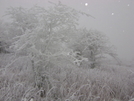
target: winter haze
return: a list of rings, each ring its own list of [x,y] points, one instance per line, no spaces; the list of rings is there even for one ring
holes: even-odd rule
[[[111,43],[112,44],[116,46],[119,57],[125,59],[130,60],[134,58],[134,16],[134,1],[132,0],[61,0],[61,2],[74,8],[90,14],[95,17],[95,19],[91,18],[83,17],[81,17],[81,24],[83,27],[88,26],[88,29],[96,29],[101,31],[107,35],[110,39]],[[20,6],[28,8],[32,7],[34,5],[38,5],[44,7],[46,7],[48,3],[48,1],[46,0],[0,0],[0,17],[2,17],[7,8],[12,7],[18,7]],[[56,3],[59,0],[49,0]]]
[[[134,101],[134,31],[134,0],[59,0],[0,0],[0,101]]]

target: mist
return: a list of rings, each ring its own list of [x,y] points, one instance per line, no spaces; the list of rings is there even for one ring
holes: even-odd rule
[[[133,31],[134,33],[134,27],[133,29],[134,23],[134,19],[133,21],[134,15],[134,1],[132,0],[100,0],[102,1],[94,0],[76,0],[62,0],[61,2],[65,4],[76,9],[87,13],[90,14],[95,17],[95,19],[86,17],[81,17],[80,20],[80,24],[82,27],[86,27],[89,29],[95,29],[99,30],[104,33],[108,36],[112,44],[117,48],[117,52],[120,58],[127,60],[131,60],[134,59],[134,36]],[[43,7],[47,7],[48,3],[48,1],[46,0],[22,0],[6,0],[2,1],[2,0],[0,2],[0,16],[3,20],[4,18],[3,14],[4,15],[7,8],[12,7],[17,7],[21,6],[24,7],[29,8],[35,5],[38,5]],[[52,2],[58,2],[58,0],[56,0]],[[51,1],[53,0],[49,0]]]
[[[133,29],[134,23],[134,0],[60,0],[11,0],[0,0],[0,101],[134,101],[134,43],[134,27]]]

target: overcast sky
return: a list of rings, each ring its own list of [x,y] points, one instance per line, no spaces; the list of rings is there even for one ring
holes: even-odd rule
[[[80,20],[81,25],[82,27],[86,27],[90,29],[96,29],[106,34],[109,38],[111,42],[111,44],[115,45],[117,47],[118,53],[120,58],[128,59],[128,60],[133,58],[134,60],[134,0],[60,0],[61,1],[61,2],[74,8],[90,14],[96,18],[96,19],[86,17],[82,17]],[[1,18],[7,8],[13,6],[11,7],[16,7],[21,6],[30,8],[31,7],[36,4],[43,7],[46,7],[48,4],[48,0],[5,0],[0,0],[0,16]],[[59,0],[49,0],[50,1],[54,2],[58,2]]]

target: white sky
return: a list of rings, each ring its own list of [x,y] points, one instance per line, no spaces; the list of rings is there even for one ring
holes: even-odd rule
[[[129,59],[134,59],[134,0],[60,0],[61,1],[61,2],[74,8],[85,12],[90,14],[94,16],[96,19],[84,17],[81,18],[80,22],[82,26],[83,27],[87,26],[87,28],[92,29],[96,29],[102,32],[103,32],[110,38],[111,44],[115,45],[117,47],[119,56],[122,58]],[[0,16],[1,18],[7,8],[12,6],[13,7],[23,6],[24,7],[29,7],[29,8],[36,4],[41,6],[45,7],[48,5],[48,0],[5,0],[0,0]],[[49,0],[50,1],[54,2],[58,2],[59,0]]]

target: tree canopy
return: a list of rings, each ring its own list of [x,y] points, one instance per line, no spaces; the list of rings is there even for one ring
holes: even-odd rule
[[[12,46],[15,50],[19,51],[23,50],[27,50],[26,53],[31,54],[33,54],[28,56],[30,56],[38,58],[40,60],[44,59],[44,57],[48,59],[51,57],[56,56],[61,54],[66,50],[81,51],[83,56],[88,58],[93,64],[97,63],[96,61],[105,56],[103,55],[106,54],[112,54],[112,56],[116,56],[112,49],[112,47],[106,42],[108,42],[107,37],[100,32],[96,30],[77,29],[77,25],[79,24],[79,15],[83,15],[94,18],[94,17],[90,15],[80,11],[78,11],[72,8],[65,5],[60,2],[57,4],[51,2],[49,3],[53,5],[52,6],[48,8],[38,7],[40,6],[35,6],[29,9],[24,8],[20,7],[14,8],[13,7],[8,10],[7,13],[11,18],[12,19],[12,23],[11,24],[21,31],[21,34],[14,37],[14,42]]]

